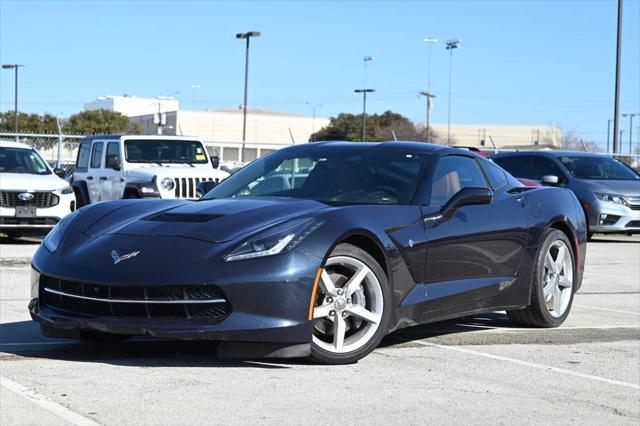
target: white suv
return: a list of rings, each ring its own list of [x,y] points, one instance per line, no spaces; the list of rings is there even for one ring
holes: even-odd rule
[[[198,183],[210,181],[218,182],[228,177],[229,173],[219,170],[217,157],[209,158],[206,150],[202,143],[194,138],[170,136],[115,135],[117,136],[94,136],[83,139],[79,149],[72,184],[80,206],[95,202],[125,198],[141,198],[152,197],[168,199],[182,198],[187,199],[197,199],[196,187]]]
[[[60,169],[53,171],[36,150],[26,144],[6,141],[0,141],[0,232],[10,237],[29,235],[44,235],[64,217],[76,209],[76,201],[74,192],[69,183],[57,175],[64,176],[64,170]]]

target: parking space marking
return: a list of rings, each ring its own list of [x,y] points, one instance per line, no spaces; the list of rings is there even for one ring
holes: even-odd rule
[[[100,424],[93,420],[83,416],[53,401],[48,399],[42,395],[14,381],[3,376],[0,376],[0,386],[16,394],[21,396],[57,416],[75,425],[82,426],[95,426]]]
[[[618,313],[636,315],[640,315],[640,312],[636,312],[623,310],[619,310],[607,308],[603,308],[584,305],[576,304],[572,305],[575,307],[590,309],[604,311]]]
[[[629,388],[640,390],[640,385],[633,383],[620,381],[598,376],[582,373],[576,371],[560,368],[545,365],[497,355],[482,352],[453,346],[447,346],[418,340],[411,342],[428,347],[434,347],[468,354],[511,363],[533,368],[560,373],[561,374],[587,379]]]

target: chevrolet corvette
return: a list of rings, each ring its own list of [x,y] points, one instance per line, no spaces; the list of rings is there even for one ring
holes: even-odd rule
[[[248,357],[308,357],[321,364],[355,363],[375,349],[385,335],[400,328],[502,309],[516,325],[532,327],[557,327],[568,317],[574,295],[582,281],[588,228],[582,208],[572,191],[555,187],[527,187],[489,160],[467,150],[414,142],[357,143],[321,142],[288,147],[260,158],[214,187],[199,200],[119,200],[88,205],[65,217],[48,235],[32,260],[30,313],[46,336],[105,341],[117,341],[141,335],[178,339],[217,340],[218,355],[241,353]]]

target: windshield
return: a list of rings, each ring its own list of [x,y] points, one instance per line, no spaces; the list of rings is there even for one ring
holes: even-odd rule
[[[640,176],[631,169],[618,160],[608,157],[574,156],[564,156],[559,158],[562,163],[575,178],[579,179],[602,180],[640,180]]]
[[[132,140],[130,139],[125,141],[125,157],[127,162],[134,163],[177,163],[200,164],[207,163],[208,159],[204,148],[201,142],[197,141],[173,140],[160,140],[156,139],[142,140]]]
[[[311,148],[276,152],[255,161],[225,180],[206,195],[203,199],[275,196],[317,200],[325,203],[338,205],[351,204],[411,204],[424,163],[421,155],[393,151],[375,150],[365,150],[358,148],[325,149]]]
[[[0,150],[0,172],[5,173],[18,173],[44,175],[50,174],[51,172],[44,161],[35,150],[20,148],[8,148],[2,147]]]

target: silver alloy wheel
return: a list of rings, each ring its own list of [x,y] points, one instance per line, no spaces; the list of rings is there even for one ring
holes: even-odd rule
[[[562,240],[556,240],[551,245],[545,257],[543,281],[544,282],[543,293],[545,303],[550,314],[555,318],[561,317],[565,312],[570,302],[573,283],[573,264],[570,250]]]
[[[359,260],[348,256],[336,256],[328,259],[320,279],[317,299],[313,317],[316,321],[313,334],[313,343],[327,351],[340,354],[354,351],[362,347],[371,340],[377,329],[382,318],[384,303],[381,285],[372,270],[365,264]]]

